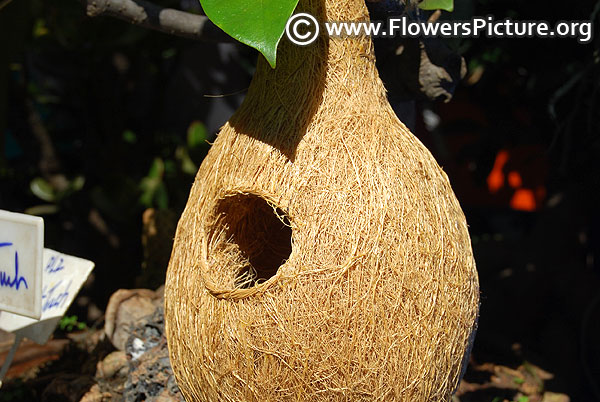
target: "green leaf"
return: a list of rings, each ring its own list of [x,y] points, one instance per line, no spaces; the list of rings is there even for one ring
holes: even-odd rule
[[[131,130],[125,130],[122,135],[123,139],[126,143],[133,144],[134,144],[137,142],[137,138],[135,133]]]
[[[83,330],[87,328],[87,325],[83,322],[79,322],[77,317],[78,316],[75,315],[71,316],[64,316],[60,319],[59,324],[59,328],[64,331],[70,332],[74,330],[75,329]]]
[[[69,184],[69,188],[72,192],[76,192],[81,190],[85,184],[85,177],[81,176],[76,176]]]
[[[176,55],[177,53],[177,49],[175,48],[170,48],[165,50],[164,50],[161,55],[164,59],[168,59]]]
[[[30,185],[30,189],[34,195],[43,200],[48,202],[52,202],[56,201],[56,194],[51,184],[41,177],[37,177],[31,181]]]
[[[33,34],[34,38],[39,38],[39,37],[47,35],[49,32],[44,19],[38,18],[35,22],[33,28]]]
[[[419,4],[419,8],[426,10],[435,10],[439,9],[451,12],[454,10],[454,0],[424,0]]]
[[[176,149],[175,155],[176,159],[180,162],[181,166],[181,170],[185,173],[191,175],[196,175],[198,168],[191,159],[187,150],[187,149],[181,146]]]
[[[164,161],[164,169],[165,177],[170,178],[168,177],[173,177],[176,173],[177,170],[175,161],[171,159],[168,159]]]
[[[50,215],[59,212],[59,208],[57,205],[53,204],[42,204],[44,205],[39,205],[27,208],[24,212],[26,214],[37,216]]]
[[[152,207],[156,192],[162,183],[161,179],[156,177],[146,177],[141,180],[140,185],[140,189],[142,193],[139,199],[140,203],[146,207]]]
[[[275,68],[277,46],[284,32],[287,21],[296,7],[299,0],[200,0],[204,12],[212,22],[232,37],[260,51],[274,69]]]
[[[156,204],[156,205],[159,209],[164,210],[168,208],[168,194],[166,186],[163,182],[160,182],[158,186],[154,195],[154,200]]]
[[[165,162],[159,157],[155,158],[147,176],[140,181],[139,188],[141,190],[141,194],[139,198],[139,202],[146,207],[151,207],[155,205],[161,209],[166,209],[168,206],[168,197],[167,188],[163,180],[163,178],[165,173],[168,169],[175,170],[174,162],[169,160]]]
[[[194,148],[202,145],[206,142],[208,138],[208,134],[204,124],[198,121],[193,121],[188,128],[187,137],[188,148]]]
[[[147,176],[149,178],[162,178],[164,174],[165,169],[163,160],[160,158],[155,158],[149,170],[149,172]]]

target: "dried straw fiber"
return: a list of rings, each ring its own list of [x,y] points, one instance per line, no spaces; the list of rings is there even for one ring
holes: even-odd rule
[[[314,45],[300,48],[283,39],[279,49],[277,69],[272,70],[262,58],[244,104],[223,128],[199,170],[185,210],[179,222],[167,277],[165,307],[170,356],[179,387],[188,401],[448,401],[456,385],[477,314],[479,297],[478,282],[466,222],[447,177],[428,151],[397,118],[388,103],[376,69],[370,38],[329,39],[323,36]],[[308,11],[322,21],[369,21],[364,0],[301,0],[297,11]]]

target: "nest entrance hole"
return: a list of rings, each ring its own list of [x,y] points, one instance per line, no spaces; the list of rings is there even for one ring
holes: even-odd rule
[[[217,227],[212,230],[224,231],[228,242],[237,255],[232,258],[242,262],[242,268],[234,272],[234,284],[236,288],[248,289],[267,280],[275,275],[280,267],[290,256],[292,249],[292,232],[287,215],[279,208],[275,208],[264,199],[256,195],[250,194],[240,194],[232,196],[228,196],[219,201],[217,208]]]

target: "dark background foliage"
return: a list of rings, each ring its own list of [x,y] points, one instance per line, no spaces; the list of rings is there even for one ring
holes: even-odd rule
[[[109,18],[88,18],[76,0],[14,0],[0,10],[0,209],[43,215],[45,222],[45,246],[96,261],[95,275],[71,310],[92,324],[114,290],[135,286],[142,267],[142,213],[149,207],[181,213],[196,170],[209,147],[208,142],[241,102],[253,71],[256,53],[240,45],[201,43],[149,31]],[[448,43],[465,57],[470,71],[450,103],[418,102],[414,131],[431,150],[447,172],[468,219],[481,282],[482,299],[480,327],[472,359],[514,365],[529,361],[556,375],[547,387],[582,401],[600,399],[600,255],[599,170],[600,141],[600,39],[596,36],[590,44],[580,44],[574,39],[460,39]],[[507,17],[520,20],[591,20],[599,24],[600,1],[583,0],[576,3],[531,1],[457,0],[455,13],[443,17],[461,19],[491,14],[498,20]],[[157,3],[198,13],[196,2],[163,0]],[[393,63],[385,73],[395,74]]]

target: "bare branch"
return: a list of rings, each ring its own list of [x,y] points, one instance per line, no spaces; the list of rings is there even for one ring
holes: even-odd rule
[[[230,42],[235,41],[213,24],[207,17],[168,8],[163,8],[144,0],[80,0],[86,8],[87,15],[91,17],[104,16],[110,16],[137,25],[162,32],[192,39],[213,42]]]
[[[12,0],[3,0],[1,1],[0,2],[0,10],[12,2]]]

